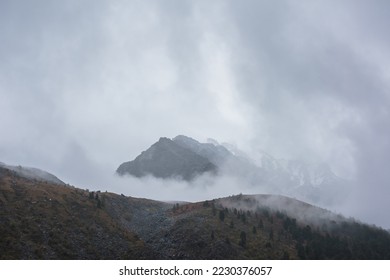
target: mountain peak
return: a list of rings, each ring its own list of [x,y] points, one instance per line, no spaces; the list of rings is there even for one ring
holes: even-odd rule
[[[122,163],[116,171],[120,175],[127,174],[138,177],[142,177],[150,175],[159,178],[177,178],[190,181],[196,177],[207,172],[214,174],[225,174],[241,179],[245,183],[264,192],[293,196],[308,202],[330,206],[345,198],[348,192],[346,182],[334,174],[329,166],[325,164],[310,164],[300,160],[284,160],[278,159],[267,153],[260,150],[256,161],[233,145],[225,143],[221,144],[214,140],[210,140],[206,143],[202,143],[190,137],[183,135],[179,135],[171,139],[162,137],[148,149],[142,153],[132,161]]]
[[[172,140],[165,137],[161,137],[158,142],[154,143],[150,148],[143,152],[132,161],[126,162],[122,164],[118,167],[117,172],[120,175],[124,175],[128,174],[138,177],[142,177],[150,175],[159,178],[180,178],[189,182],[197,176],[207,172],[215,173],[217,170],[217,166],[216,166],[206,158],[196,153],[190,149],[186,148],[186,143],[195,144],[191,141],[198,142],[188,137],[182,136],[178,136]]]
[[[167,142],[173,141],[169,138],[165,137],[160,137],[158,142],[162,143]]]
[[[172,140],[177,143],[185,143],[187,145],[196,145],[200,144],[199,142],[192,138],[184,135],[179,135],[175,137]]]
[[[197,141],[194,139],[190,137],[183,135],[179,134],[181,135],[178,135],[172,139],[173,141],[178,140],[186,140],[198,142],[199,141]]]

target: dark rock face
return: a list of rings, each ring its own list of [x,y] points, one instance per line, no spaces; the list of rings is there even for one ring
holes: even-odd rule
[[[224,175],[237,178],[260,192],[275,193],[294,197],[324,207],[332,207],[345,202],[350,192],[350,183],[334,174],[327,164],[310,164],[300,160],[292,160],[278,159],[260,150],[255,160],[230,144],[219,144],[214,140],[210,139],[205,143],[201,143],[194,139],[183,135],[178,135],[172,139],[162,138],[132,161],[121,164],[117,170],[118,175],[129,175],[141,177],[150,175],[159,178],[175,178],[190,181],[199,175],[208,172],[212,174]]]
[[[118,175],[130,174],[137,177],[141,177],[149,175],[160,178],[170,178],[175,177],[190,181],[198,175],[208,172],[215,174],[217,171],[244,177],[251,175],[257,174],[256,177],[261,177],[263,172],[248,160],[242,157],[235,156],[232,152],[222,145],[211,143],[201,143],[189,137],[183,135],[179,135],[172,139],[162,138],[147,150],[143,152],[134,160],[121,164],[117,170]]]
[[[221,145],[217,145],[210,143],[201,143],[189,137],[183,135],[179,135],[172,139],[174,142],[187,149],[197,154],[206,158],[215,165],[219,166],[226,162],[229,159],[233,157],[232,153],[225,148],[225,147]]]
[[[150,175],[159,178],[178,178],[189,181],[193,179],[198,175],[208,172],[215,173],[218,167],[206,158],[175,142],[167,138],[160,138],[158,142],[152,145],[150,148],[143,152],[132,161],[126,162],[120,165],[116,172],[120,175],[123,175],[127,174],[139,177]]]

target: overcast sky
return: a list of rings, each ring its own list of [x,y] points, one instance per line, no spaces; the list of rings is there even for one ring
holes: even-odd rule
[[[120,163],[132,159],[162,136],[173,137],[182,133],[202,141],[209,137],[236,145],[241,149],[254,155],[261,149],[279,158],[295,158],[328,162],[339,176],[356,179],[354,198],[348,206],[348,212],[365,220],[390,228],[390,164],[390,37],[387,32],[390,25],[390,2],[385,0],[267,1],[230,1],[174,0],[154,1],[103,0],[33,1],[1,0],[0,5],[0,162],[33,166],[50,171],[65,181],[82,186],[96,183],[97,174],[107,173],[111,176]]]

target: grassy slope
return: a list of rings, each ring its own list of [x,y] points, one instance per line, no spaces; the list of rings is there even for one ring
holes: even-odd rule
[[[264,203],[268,196],[238,196],[176,207],[171,210],[171,214],[175,219],[175,224],[166,235],[170,239],[172,244],[173,258],[194,259],[390,259],[390,234],[386,231],[379,228],[371,227],[301,202],[283,197],[272,197],[272,200],[279,201],[287,205],[288,210],[292,204],[295,208],[302,208],[305,215],[296,211],[303,218],[298,218],[292,212],[289,216],[283,211],[270,208],[270,204]],[[230,207],[225,207],[228,200]]]
[[[98,199],[90,198],[90,194],[86,191],[74,188],[26,179],[18,176],[15,173],[2,169],[0,179],[0,258],[5,259],[96,259],[141,258],[148,257],[149,253],[144,244],[134,233],[122,229],[112,217],[107,214],[105,210],[98,207]]]

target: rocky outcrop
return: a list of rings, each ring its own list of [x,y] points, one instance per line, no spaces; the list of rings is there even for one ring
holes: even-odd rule
[[[207,172],[213,173],[217,172],[217,166],[204,157],[167,138],[160,138],[158,142],[152,145],[150,148],[143,152],[132,161],[123,163],[118,167],[117,172],[120,175],[124,175],[128,174],[137,177],[142,177],[150,175],[159,178],[176,178],[189,181],[193,179],[197,176]]]

